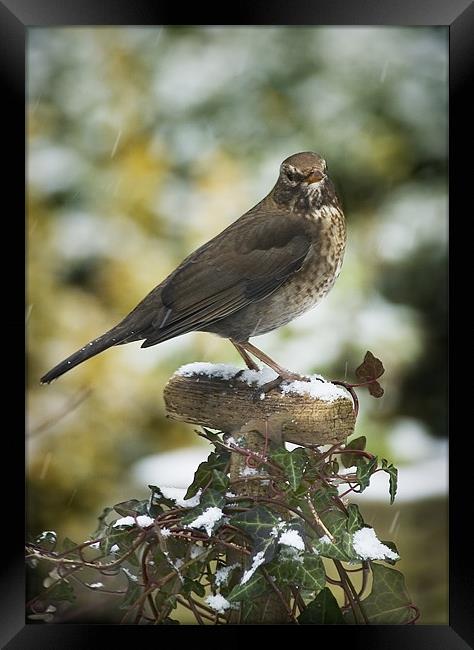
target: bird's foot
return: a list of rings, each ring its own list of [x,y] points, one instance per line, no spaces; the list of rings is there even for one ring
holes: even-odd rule
[[[253,370],[260,371],[260,369],[257,365],[255,368],[245,368],[240,370],[234,375],[233,380],[238,379],[246,372],[250,369]]]
[[[289,371],[281,369],[281,373],[273,380],[266,383],[259,387],[255,392],[254,401],[257,401],[265,399],[266,394],[278,387],[284,382],[302,381],[309,382],[315,379],[326,384],[325,380],[319,377],[312,377],[307,375],[303,375]]]
[[[264,384],[255,390],[253,400],[257,401],[265,399],[266,394],[272,390],[278,387],[286,378],[279,376],[271,381]]]
[[[303,381],[311,381],[312,378],[308,376],[302,375],[288,371],[284,371],[275,378],[275,379],[268,382],[259,387],[255,392],[254,400],[256,401],[265,399],[266,394],[278,387],[284,382]]]

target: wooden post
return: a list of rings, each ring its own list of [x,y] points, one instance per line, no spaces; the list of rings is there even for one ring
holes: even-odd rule
[[[345,441],[354,430],[355,420],[352,401],[342,388],[334,387],[341,398],[328,401],[297,393],[282,393],[280,389],[273,389],[260,400],[259,390],[236,378],[227,380],[197,373],[187,376],[176,374],[171,377],[164,390],[164,398],[168,417],[172,419],[200,425],[226,432],[234,433],[250,423],[267,422],[271,430],[269,434],[280,432],[284,441],[300,444],[326,445]]]
[[[239,379],[236,368],[236,376],[229,379],[224,379],[199,372],[173,375],[164,389],[164,397],[168,418],[200,425],[232,434],[239,444],[256,453],[263,453],[266,437],[281,444],[285,441],[300,444],[325,445],[345,442],[354,429],[355,417],[351,398],[340,389],[337,398],[329,401],[313,397],[309,394],[283,393],[279,387],[266,394],[262,400],[256,388]],[[263,624],[284,624],[290,621],[288,610],[290,600],[289,593],[283,593],[283,599],[269,586],[268,592],[254,602],[251,610],[242,617],[242,612],[231,611],[228,617],[228,623]],[[230,478],[234,481],[232,491],[239,496],[264,497],[269,495],[269,485],[265,482],[245,479],[245,457],[234,452],[231,456]],[[244,562],[244,558],[232,551],[228,557],[228,563]]]

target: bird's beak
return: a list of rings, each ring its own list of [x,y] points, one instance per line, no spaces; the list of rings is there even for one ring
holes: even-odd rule
[[[326,175],[322,172],[318,170],[313,170],[306,178],[304,181],[307,185],[317,182],[321,181]]]

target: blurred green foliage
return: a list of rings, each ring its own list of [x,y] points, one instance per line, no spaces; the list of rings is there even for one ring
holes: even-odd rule
[[[192,333],[144,351],[136,343],[107,351],[48,387],[39,386],[39,377],[54,364],[117,322],[194,248],[213,236],[261,199],[273,187],[281,160],[296,151],[313,150],[324,155],[343,202],[348,224],[348,247],[342,273],[331,294],[316,309],[282,329],[257,339],[259,346],[283,364],[301,372],[318,371],[330,378],[348,378],[368,348],[385,363],[383,400],[362,400],[358,432],[368,436],[371,450],[389,456],[390,432],[400,418],[412,418],[432,436],[446,435],[447,47],[447,28],[273,28],[151,28],[30,28],[28,39],[28,302],[29,525],[34,533],[51,527],[73,537],[85,536],[99,507],[130,497],[129,466],[147,454],[193,442],[192,428],[166,421],[161,394],[167,378],[180,364],[199,360],[239,363],[231,345],[208,334]],[[87,399],[58,419],[84,387],[93,389]]]

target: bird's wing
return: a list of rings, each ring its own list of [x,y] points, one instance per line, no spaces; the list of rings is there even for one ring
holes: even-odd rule
[[[259,214],[240,219],[189,257],[183,263],[169,279],[161,291],[161,298],[164,308],[154,320],[145,335],[142,347],[147,347],[181,334],[201,328],[236,312],[251,303],[265,298],[278,288],[291,276],[300,269],[310,249],[311,241],[302,224],[287,214],[267,213],[260,209]]]

